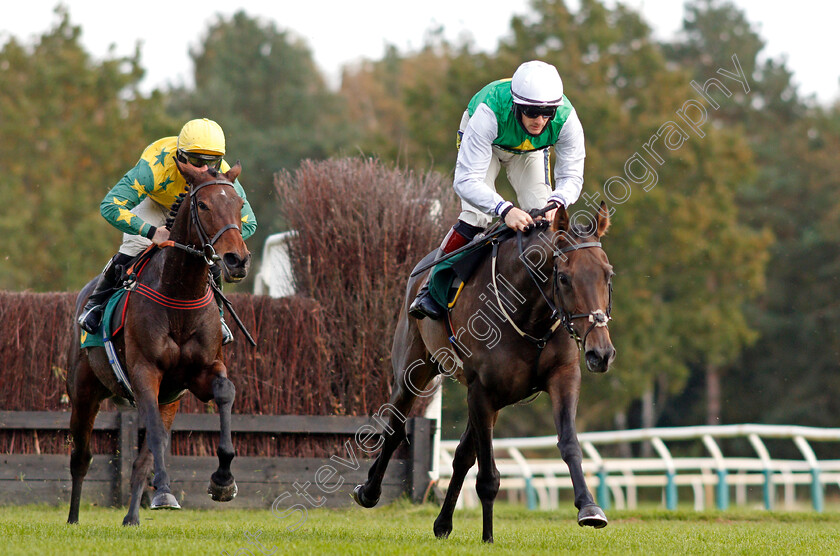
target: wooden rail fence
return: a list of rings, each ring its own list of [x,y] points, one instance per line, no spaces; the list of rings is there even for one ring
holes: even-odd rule
[[[284,507],[307,502],[298,493],[301,488],[308,488],[308,495],[320,505],[341,506],[351,503],[350,493],[355,485],[364,481],[371,461],[359,445],[360,433],[376,432],[361,443],[369,447],[384,427],[383,420],[364,417],[271,415],[251,415],[233,414],[232,433],[249,433],[339,436],[334,452],[329,458],[261,457],[236,457],[232,467],[240,492],[235,501],[222,505],[212,502],[206,492],[210,476],[217,466],[217,457],[167,456],[167,465],[174,493],[186,508],[224,507],[265,508],[285,492],[294,495]],[[106,506],[128,504],[131,466],[137,454],[141,427],[136,410],[101,412],[97,417],[94,429],[112,432],[117,440],[116,454],[95,455],[83,489],[83,500]],[[68,503],[71,481],[68,454],[0,454],[0,504]],[[415,501],[422,501],[430,488],[433,424],[428,418],[415,417],[405,420],[409,446],[407,459],[393,459],[383,482],[382,502],[389,502],[405,493]],[[69,429],[70,412],[32,411],[0,411],[0,430],[34,430],[65,431]],[[184,414],[177,414],[172,431],[219,432],[218,414]],[[333,474],[326,466],[336,470]]]

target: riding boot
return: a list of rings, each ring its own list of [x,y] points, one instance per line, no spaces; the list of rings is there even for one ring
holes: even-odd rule
[[[107,264],[101,274],[94,290],[90,295],[84,307],[78,320],[78,324],[89,333],[96,333],[100,326],[105,304],[116,289],[117,282],[123,267],[134,257],[118,252]]]
[[[428,317],[434,320],[438,320],[444,316],[444,309],[434,300],[429,289],[429,281],[431,271],[426,277],[423,284],[409,308],[408,314],[419,320]],[[436,254],[435,261],[469,243],[482,228],[467,224],[459,220],[448,232]]]
[[[220,296],[216,295],[215,299],[219,308],[222,334],[223,338],[222,345],[226,345],[231,343],[235,340],[232,332],[224,320],[223,311],[223,304]],[[221,291],[222,285],[221,274],[223,273],[217,263],[210,266],[210,272],[212,279]]]

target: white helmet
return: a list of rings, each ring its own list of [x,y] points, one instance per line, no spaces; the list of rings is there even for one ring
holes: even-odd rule
[[[511,91],[514,104],[536,106],[559,106],[563,104],[563,84],[558,72],[554,66],[538,60],[522,63],[513,75],[511,85]]]

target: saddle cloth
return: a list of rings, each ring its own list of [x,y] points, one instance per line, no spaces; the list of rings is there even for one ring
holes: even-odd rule
[[[429,290],[434,300],[442,307],[451,309],[456,303],[458,294],[463,286],[470,278],[480,262],[485,258],[491,249],[491,244],[487,242],[467,250],[439,263],[432,269],[429,280]],[[437,254],[437,250],[428,255],[420,264]]]
[[[103,337],[111,338],[120,333],[124,324],[126,303],[128,299],[128,291],[120,287],[111,297],[106,304],[103,314],[99,330],[96,334],[90,334],[82,330],[80,339],[82,348],[97,347],[104,347]]]

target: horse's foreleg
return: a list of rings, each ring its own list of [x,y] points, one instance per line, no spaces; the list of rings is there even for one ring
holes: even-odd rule
[[[154,510],[161,509],[181,509],[177,499],[171,494],[170,482],[165,463],[165,456],[168,443],[168,433],[159,408],[157,398],[157,387],[153,390],[149,388],[139,391],[135,388],[139,410],[146,427],[146,441],[153,457],[154,467],[154,474],[153,485],[155,489],[155,494],[152,499],[150,509]]]
[[[76,366],[70,372],[67,379],[67,388],[72,407],[70,423],[70,431],[73,441],[73,448],[71,454],[71,467],[72,487],[68,523],[78,523],[79,511],[83,483],[93,457],[90,448],[90,438],[96,416],[99,410],[101,401],[108,393],[95,376],[86,355],[80,354],[76,362]]]
[[[219,463],[219,467],[211,476],[208,492],[213,500],[223,502],[230,501],[237,495],[238,489],[231,471],[231,463],[235,456],[231,435],[231,411],[235,396],[235,388],[232,382],[224,375],[219,375],[212,381],[212,392],[219,411],[220,421],[220,434],[217,452]]]
[[[577,380],[572,380],[563,385],[564,380],[560,374],[549,384],[549,390],[558,437],[558,446],[561,456],[568,466],[575,496],[575,505],[578,509],[578,525],[599,528],[606,526],[608,522],[603,510],[596,504],[587,486],[582,468],[582,451],[576,434],[575,418],[578,398],[580,374],[578,369]]]
[[[482,537],[484,542],[493,542],[493,512],[494,502],[500,486],[500,475],[495,464],[492,442],[493,429],[498,412],[493,409],[489,400],[479,384],[474,384],[469,387],[468,395],[469,417],[473,432],[478,464],[478,471],[476,481],[476,491],[482,506]]]
[[[143,495],[147,486],[149,473],[151,469],[153,460],[152,454],[149,448],[148,439],[145,439],[135,460],[132,465],[132,472],[130,482],[130,497],[129,508],[123,522],[123,526],[139,525],[139,511]],[[177,401],[163,406],[158,406],[166,434],[165,449],[168,453],[171,436],[171,427],[181,401]]]
[[[434,535],[439,538],[447,538],[452,530],[452,517],[466,476],[470,468],[475,464],[476,458],[475,445],[471,427],[468,423],[454,454],[453,463],[453,471],[442,507],[438,516],[434,523]]]

